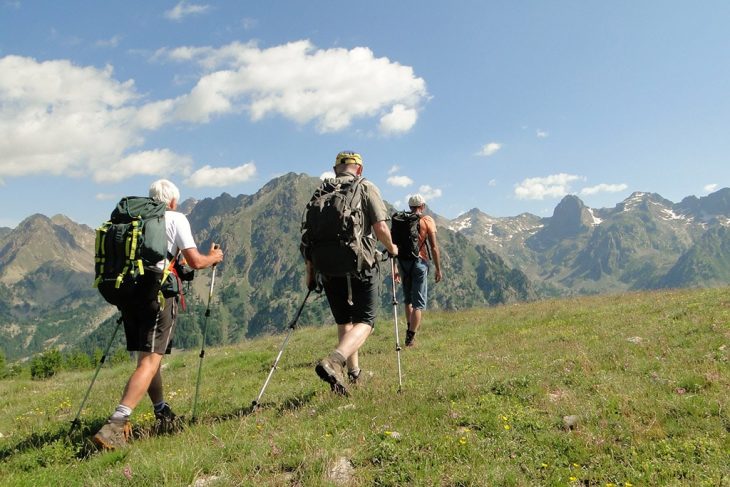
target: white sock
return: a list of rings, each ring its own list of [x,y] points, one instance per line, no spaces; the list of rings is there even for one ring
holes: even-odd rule
[[[133,409],[129,407],[122,404],[119,404],[116,408],[114,412],[111,417],[111,419],[128,419],[132,413]]]

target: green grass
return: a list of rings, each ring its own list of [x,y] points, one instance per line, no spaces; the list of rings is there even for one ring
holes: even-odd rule
[[[328,472],[344,457],[351,467],[348,485],[435,485],[439,486],[496,485],[689,485],[730,486],[730,324],[730,290],[712,289],[644,293],[557,300],[463,311],[427,313],[415,348],[402,351],[403,389],[399,394],[391,310],[384,310],[375,332],[361,350],[361,365],[373,376],[348,398],[335,397],[313,372],[315,362],[335,347],[335,327],[296,329],[256,413],[249,410],[284,339],[284,334],[227,347],[206,349],[197,422],[176,435],[150,436],[151,408],[147,400],[133,413],[138,437],[124,452],[92,453],[80,434],[68,439],[66,433],[91,378],[91,372],[62,372],[48,381],[0,380],[0,483],[4,485],[191,485],[198,479],[204,485],[337,485]],[[84,436],[93,432],[116,405],[132,364],[103,368],[82,416]],[[178,413],[190,415],[199,359],[196,352],[183,352],[166,359],[167,398]],[[578,426],[567,430],[562,421],[565,415],[578,415]]]

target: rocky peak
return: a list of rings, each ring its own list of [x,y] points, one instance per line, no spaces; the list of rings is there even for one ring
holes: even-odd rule
[[[547,222],[546,229],[557,236],[563,237],[577,234],[588,229],[593,225],[594,219],[589,210],[582,201],[576,195],[566,195],[556,207],[552,216]]]

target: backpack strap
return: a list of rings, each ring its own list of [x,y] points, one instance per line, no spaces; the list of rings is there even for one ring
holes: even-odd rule
[[[108,229],[112,226],[112,221],[107,221],[96,229],[95,250],[95,255],[97,256],[95,259],[96,270],[97,276],[93,284],[94,289],[98,287],[104,273],[105,263],[106,265],[105,243]]]
[[[432,255],[429,242],[428,241],[429,237],[429,233],[427,229],[427,231],[425,237],[423,241],[419,247],[419,254],[420,256],[420,251],[425,245],[425,247],[427,251],[428,260],[431,261],[432,259]],[[419,215],[419,220],[418,224],[420,229],[420,225],[422,218],[423,220],[423,215]],[[420,237],[420,231],[419,232],[419,239]]]

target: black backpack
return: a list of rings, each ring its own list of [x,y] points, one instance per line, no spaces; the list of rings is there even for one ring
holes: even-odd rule
[[[327,276],[355,276],[374,265],[374,256],[366,242],[366,233],[368,229],[363,228],[365,217],[362,205],[362,183],[365,178],[357,177],[350,180],[326,179],[314,193],[302,215],[302,241],[301,250],[304,257],[312,261],[315,269],[321,274]]]
[[[398,211],[392,215],[391,222],[391,237],[394,244],[398,246],[398,258],[405,260],[413,260],[419,257],[421,247],[425,244],[428,251],[427,238],[419,246],[420,230],[420,222],[422,215],[416,213],[404,211]]]
[[[146,197],[123,197],[113,211],[109,220],[96,229],[95,256],[95,278],[94,285],[108,303],[118,306],[127,299],[154,299],[158,297],[163,279],[169,274],[157,268],[156,264],[167,257],[167,239],[165,221],[166,204]]]

